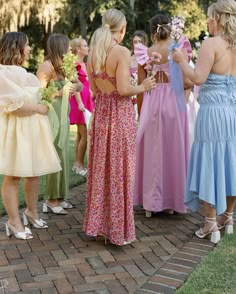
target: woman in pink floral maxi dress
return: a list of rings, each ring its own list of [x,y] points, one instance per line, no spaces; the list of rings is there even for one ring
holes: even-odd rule
[[[126,29],[126,21],[123,13],[115,9],[108,9],[103,17],[103,26],[94,33],[91,43],[91,48],[88,59],[88,72],[91,88],[94,94],[95,106],[91,132],[87,180],[87,187],[85,219],[83,229],[88,235],[93,236],[103,235],[108,238],[110,242],[116,245],[121,246],[131,242],[135,239],[135,231],[133,211],[133,198],[135,159],[135,147],[136,133],[134,109],[130,96],[152,88],[155,84],[153,77],[148,78],[140,86],[131,86],[129,68],[130,60],[130,53],[128,49],[119,45],[124,36]],[[100,58],[97,48],[104,48],[103,56],[105,58],[99,63]]]

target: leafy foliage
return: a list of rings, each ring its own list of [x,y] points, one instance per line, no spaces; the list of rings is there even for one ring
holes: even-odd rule
[[[0,0],[0,34],[10,30],[20,30],[25,32],[29,37],[32,48],[33,58],[29,63],[30,70],[35,71],[38,62],[42,61],[43,52],[46,48],[46,41],[50,33],[54,32],[66,34],[71,38],[77,37],[80,35],[90,41],[91,35],[101,24],[101,17],[105,10],[111,8],[116,8],[121,10],[125,13],[127,21],[127,32],[123,44],[130,47],[131,43],[131,36],[135,30],[143,30],[149,33],[149,19],[157,13],[167,14],[173,16],[182,15],[185,19],[185,33],[194,43],[202,31],[206,31],[206,11],[211,0],[137,0],[46,0],[22,0],[8,1]]]

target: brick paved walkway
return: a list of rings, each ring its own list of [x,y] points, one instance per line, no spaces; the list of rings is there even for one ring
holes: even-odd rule
[[[131,293],[143,294],[154,293],[171,293],[182,284],[200,261],[214,246],[208,241],[197,239],[192,235],[204,218],[199,214],[173,215],[169,216],[159,213],[150,218],[146,218],[142,209],[135,209],[135,217],[137,241],[123,247],[119,247],[109,244],[104,246],[104,241],[88,237],[81,231],[84,215],[85,184],[71,189],[71,201],[75,208],[71,209],[66,217],[52,214],[41,214],[41,216],[48,221],[50,227],[46,230],[39,230],[33,229],[34,239],[27,241],[18,240],[13,237],[9,240],[6,236],[4,230],[5,217],[1,219],[0,242],[0,294],[7,293],[30,293],[34,294],[59,293],[63,294],[76,293],[90,293],[103,294],[112,293],[116,294]],[[42,210],[42,202],[38,207]]]

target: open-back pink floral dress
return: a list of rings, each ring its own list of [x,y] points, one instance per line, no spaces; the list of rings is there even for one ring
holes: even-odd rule
[[[95,105],[92,124],[88,166],[86,204],[85,219],[83,229],[88,235],[93,236],[103,235],[109,238],[110,242],[120,246],[135,239],[135,231],[133,211],[133,196],[134,182],[135,160],[135,143],[136,137],[135,114],[131,98],[120,96],[116,89],[116,78],[108,76],[105,68],[104,72],[97,74],[93,73],[93,77],[96,81],[97,86],[102,83],[106,87],[107,93],[103,92],[98,89],[95,95]]]

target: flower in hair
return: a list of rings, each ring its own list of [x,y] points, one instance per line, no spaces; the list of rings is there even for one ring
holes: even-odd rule
[[[172,17],[172,20],[170,25],[171,31],[170,38],[177,42],[178,42],[181,37],[182,36],[185,24],[185,20],[184,17],[180,16],[174,16],[176,17]]]
[[[170,27],[172,25],[169,23],[167,24],[160,24],[162,25],[158,24],[157,25],[157,34],[159,34],[160,30],[160,28],[166,27]]]

